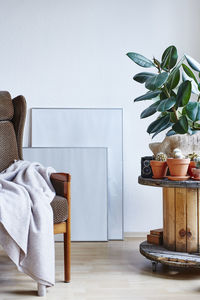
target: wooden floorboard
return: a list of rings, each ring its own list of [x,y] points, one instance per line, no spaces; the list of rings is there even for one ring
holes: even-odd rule
[[[46,299],[53,300],[115,300],[141,300],[145,299],[178,300],[193,300],[200,299],[200,271],[196,270],[177,270],[159,265],[156,273],[152,273],[151,262],[144,257],[139,252],[139,245],[142,238],[126,238],[125,241],[114,241],[102,243],[72,243],[72,278],[69,284],[63,282],[63,252],[62,243],[56,243],[56,285],[48,289]],[[36,297],[36,283],[26,275],[18,272],[13,264],[2,250],[0,250],[0,300],[29,299],[40,299]]]

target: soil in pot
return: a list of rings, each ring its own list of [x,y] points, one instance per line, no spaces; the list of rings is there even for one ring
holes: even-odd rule
[[[186,176],[187,174],[190,161],[190,159],[189,158],[185,159],[175,158],[168,158],[167,160],[167,164],[169,168],[170,174],[172,176]]]
[[[166,176],[167,170],[167,164],[166,162],[153,160],[151,162],[150,160],[150,164],[152,169],[153,174],[153,178],[158,179],[160,179]]]

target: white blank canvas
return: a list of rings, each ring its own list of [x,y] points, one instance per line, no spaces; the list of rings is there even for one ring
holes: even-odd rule
[[[108,237],[107,232],[107,148],[24,148],[23,151],[24,160],[40,162],[45,166],[51,166],[58,172],[71,173],[71,231],[72,241],[107,241]]]
[[[123,166],[122,137],[123,131],[122,127],[123,119],[123,113],[122,109],[96,109],[62,108],[39,108],[35,109],[32,109],[32,147],[108,147],[108,239],[123,239],[123,190],[122,186],[123,182],[122,173]]]

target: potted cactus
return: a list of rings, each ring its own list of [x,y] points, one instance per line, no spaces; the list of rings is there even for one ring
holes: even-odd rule
[[[196,163],[195,160],[200,157],[199,154],[198,154],[194,152],[187,155],[189,156],[186,157],[190,158],[190,163],[188,169],[188,173],[191,177],[193,176],[192,169],[196,167]]]
[[[173,158],[168,158],[167,160],[167,164],[169,168],[170,174],[172,176],[168,179],[170,179],[174,180],[171,177],[186,177],[187,175],[189,165],[190,161],[190,158],[185,158],[185,157],[182,153],[180,149],[177,148],[173,150]]]
[[[193,179],[198,180],[200,180],[200,158],[199,156],[194,159],[196,167],[197,168],[192,168]]]
[[[166,176],[167,170],[167,162],[166,164],[167,156],[163,153],[161,152],[156,155],[155,160],[151,160],[150,163],[152,170],[153,174],[153,178],[156,179],[161,179]]]

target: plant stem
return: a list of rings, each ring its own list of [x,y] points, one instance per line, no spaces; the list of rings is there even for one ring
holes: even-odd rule
[[[174,106],[173,105],[172,109],[174,113],[176,120],[177,122],[178,120],[178,118],[176,110]],[[164,83],[164,88],[168,98],[170,98],[171,97],[167,88],[165,84]]]

